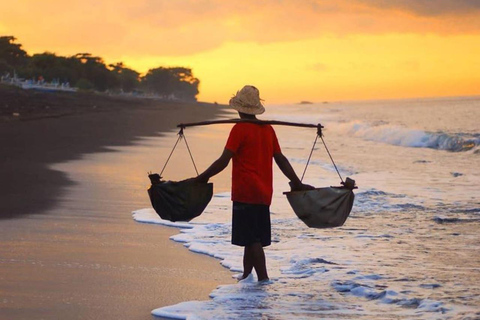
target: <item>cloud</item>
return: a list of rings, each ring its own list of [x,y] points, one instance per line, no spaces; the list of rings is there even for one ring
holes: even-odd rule
[[[226,41],[254,41],[260,43],[267,43],[281,41],[291,41],[315,37],[328,34],[341,35],[364,33],[429,33],[448,34],[480,32],[480,0],[404,0],[400,1],[390,0],[301,0],[269,0],[261,1],[251,0],[235,1],[213,0],[178,0],[174,1],[144,0],[128,7],[122,14],[126,21],[131,21],[144,30],[149,29],[159,37],[165,35],[167,39],[176,36],[182,39],[193,39],[201,37],[202,43],[194,43],[198,47],[213,47]]]
[[[427,0],[400,0],[395,1],[389,0],[357,0],[360,2],[377,8],[388,9],[398,9],[410,12],[422,16],[460,15],[467,15],[478,14],[480,11],[480,0],[433,0],[435,1]]]
[[[241,1],[209,0],[125,0],[120,2],[112,0],[87,0],[69,3],[67,11],[62,0],[17,0],[4,3],[0,11],[0,20],[6,31],[18,37],[20,42],[25,44],[27,51],[29,44],[38,50],[42,46],[47,50],[72,53],[89,50],[96,54],[121,58],[122,54],[141,56],[184,56],[216,49],[226,43],[239,42],[252,42],[260,44],[279,42],[292,42],[324,36],[342,37],[354,34],[411,33],[434,33],[444,35],[470,33],[480,34],[480,0],[407,0],[403,1],[385,0],[301,0],[245,0]],[[38,16],[49,17],[39,21]]]
[[[164,1],[145,0],[134,5],[124,12],[125,20],[133,22],[138,30],[134,33],[137,38],[148,37],[164,46],[141,47],[145,52],[169,54],[189,54],[193,52],[213,49],[226,42],[248,42],[265,43],[294,41],[328,35],[344,36],[351,34],[408,33],[434,33],[441,34],[480,33],[480,12],[475,10],[479,1],[457,0],[436,0],[433,8],[429,8],[425,0],[407,1],[357,0],[353,1],[277,0],[255,1],[251,0],[237,1],[203,0],[198,1],[190,0]],[[432,15],[441,13],[446,16],[432,19]],[[457,6],[458,1],[463,4]]]

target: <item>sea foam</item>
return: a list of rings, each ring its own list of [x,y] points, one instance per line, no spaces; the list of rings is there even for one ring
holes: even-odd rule
[[[212,291],[209,300],[186,302],[153,310],[153,315],[179,319],[352,319],[375,319],[404,318],[408,319],[479,318],[480,292],[471,283],[478,279],[479,261],[475,251],[480,245],[478,238],[480,195],[479,158],[475,152],[478,148],[478,129],[462,123],[446,122],[453,127],[433,126],[429,116],[419,127],[429,127],[433,130],[415,129],[416,118],[412,120],[395,104],[382,103],[384,114],[376,119],[371,112],[377,105],[365,103],[357,108],[332,103],[325,106],[280,106],[270,118],[282,120],[324,124],[329,147],[343,175],[352,175],[359,187],[351,216],[343,227],[321,230],[308,228],[295,216],[282,193],[288,186],[286,179],[275,169],[274,196],[272,206],[272,245],[265,250],[271,282],[257,283],[254,276],[233,285],[222,285]],[[235,273],[242,272],[242,248],[230,245],[231,224],[230,219],[231,202],[229,192],[215,195],[203,214],[189,223],[171,223],[160,219],[152,209],[137,210],[132,215],[137,222],[161,224],[180,228],[179,234],[170,237],[191,250],[217,258],[221,264]],[[275,127],[282,148],[297,172],[303,169],[316,134],[315,130],[305,129],[297,130]],[[327,157],[321,158],[317,150],[324,147],[318,145],[303,181],[318,186],[337,184],[338,178]],[[436,112],[438,106],[428,102],[421,111],[427,115]],[[195,140],[194,131],[189,133],[189,141]],[[441,102],[446,110],[450,101]],[[466,133],[458,133],[457,128],[464,128]],[[215,143],[224,143],[224,138]]]

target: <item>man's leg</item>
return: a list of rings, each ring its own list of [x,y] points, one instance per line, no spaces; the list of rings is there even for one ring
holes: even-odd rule
[[[241,279],[244,279],[248,277],[252,271],[253,267],[253,259],[251,250],[249,250],[249,246],[245,246],[244,248],[243,265],[243,274]]]
[[[266,264],[266,260],[263,248],[261,243],[258,242],[245,247],[245,252],[252,260],[252,264],[255,269],[256,273],[257,273],[258,281],[268,280],[269,278],[267,273]],[[250,271],[251,273],[251,268]]]
[[[244,271],[242,275],[242,279],[248,278],[254,267],[259,281],[268,280],[265,255],[262,244],[270,245],[270,239],[271,230],[270,221],[270,214],[267,206],[263,205],[253,205],[234,202],[233,205],[232,228],[232,244],[243,245],[252,241],[258,241],[244,247],[243,265]]]

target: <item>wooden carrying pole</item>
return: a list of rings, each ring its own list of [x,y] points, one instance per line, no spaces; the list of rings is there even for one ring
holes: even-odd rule
[[[299,127],[316,128],[321,136],[321,129],[324,128],[321,124],[309,124],[289,122],[272,120],[237,119],[230,119],[228,120],[221,120],[207,121],[192,123],[185,123],[179,124],[176,126],[183,129],[187,127],[198,126],[218,124],[242,123],[268,124],[273,125],[279,125]]]

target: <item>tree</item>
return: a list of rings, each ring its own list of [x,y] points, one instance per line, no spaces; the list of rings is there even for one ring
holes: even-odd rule
[[[23,76],[27,78],[37,78],[41,76],[46,80],[50,82],[56,80],[62,82],[66,82],[73,83],[77,82],[81,75],[81,69],[80,71],[81,64],[80,62],[70,57],[57,56],[55,53],[46,52],[41,54],[36,54],[31,57],[27,66],[23,71]]]
[[[95,90],[104,92],[108,89],[116,88],[117,84],[115,77],[106,66],[102,58],[93,56],[89,53],[80,53],[73,56],[77,59],[82,63],[82,77],[89,81],[93,84]]]
[[[14,68],[8,64],[3,60],[0,60],[0,76],[7,75],[5,74],[13,75]]]
[[[196,100],[200,80],[194,77],[191,69],[182,67],[169,68],[161,67],[150,69],[146,75],[141,78],[138,72],[125,66],[122,62],[106,65],[103,59],[90,53],[79,53],[70,57],[59,56],[51,52],[46,52],[30,56],[22,48],[21,44],[16,43],[16,38],[12,36],[0,36],[0,75],[17,73],[20,77],[37,79],[41,77],[48,82],[57,81],[61,83],[68,82],[82,89],[99,91],[116,90],[122,90],[126,92],[131,92],[139,88],[151,93],[155,93],[168,98],[173,97],[184,100]]]
[[[94,85],[88,80],[84,78],[80,78],[75,84],[75,88],[76,87],[81,90],[92,90],[94,87]]]
[[[22,49],[22,45],[14,42],[18,39],[12,36],[0,36],[0,61],[2,61],[13,68],[16,68],[24,65],[27,63],[28,57],[27,53]]]
[[[175,84],[176,82],[176,87],[174,93],[178,98],[185,100],[195,100],[196,102],[196,97],[199,92],[198,88],[200,83],[199,79],[194,77],[191,69],[182,67],[172,68],[172,72],[176,79]]]
[[[128,68],[121,62],[109,65],[111,71],[113,72],[117,79],[120,89],[126,92],[131,92],[139,86],[140,82],[140,77],[139,79],[140,74],[136,71],[132,69]]]
[[[144,77],[142,77],[142,85],[147,91],[165,96],[173,95],[177,98],[184,100],[192,100],[196,101],[196,96],[198,93],[199,80],[194,77],[191,69],[181,67],[171,68],[160,67],[155,69],[150,69]]]

